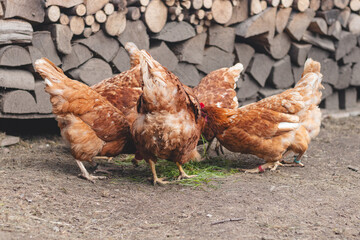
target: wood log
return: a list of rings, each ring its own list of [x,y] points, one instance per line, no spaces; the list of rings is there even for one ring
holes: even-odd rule
[[[349,18],[349,20],[348,27],[350,32],[355,35],[359,35],[360,33],[360,16],[357,14],[351,14]]]
[[[34,90],[35,86],[35,82],[33,74],[31,72],[19,69],[14,69],[0,68],[0,87],[4,88],[17,89],[30,90]]]
[[[188,86],[192,87],[197,86],[200,81],[201,78],[198,71],[194,65],[192,64],[191,64],[180,62],[177,66],[175,70],[173,70],[173,72],[179,79],[182,83]]]
[[[32,27],[30,23],[20,20],[1,20],[0,18],[0,45],[4,44],[21,43],[28,43],[32,41],[33,28]]]
[[[340,36],[340,37],[339,41],[335,44],[336,49],[335,54],[335,59],[338,60],[345,56],[346,55],[351,52],[351,50],[355,47],[357,43],[357,39],[355,35],[354,35],[349,32],[343,31]]]
[[[280,33],[270,40],[270,44],[266,49],[267,52],[275,59],[280,59],[284,57],[288,52],[290,50],[291,44],[291,40],[289,36],[284,32],[283,32],[281,33]]]
[[[290,37],[298,41],[300,41],[306,30],[310,24],[315,15],[314,11],[310,9],[308,9],[304,12],[296,13],[292,13],[288,24],[286,28],[287,33],[291,36]]]
[[[204,19],[205,15],[205,11],[201,9],[197,10],[195,13],[196,17],[200,20]]]
[[[0,19],[2,19],[4,15],[4,10],[2,4],[0,4]]]
[[[151,38],[161,40],[168,42],[177,42],[189,39],[190,38],[196,36],[195,31],[193,27],[188,23],[183,21],[184,22],[171,22],[167,23],[164,27],[158,34],[154,34]]]
[[[274,64],[269,77],[270,81],[274,86],[275,88],[280,89],[284,89],[289,87],[293,85],[294,84],[294,80],[291,65],[290,57],[287,54],[287,56],[280,60],[274,63]]]
[[[56,47],[58,51],[64,54],[70,54],[72,51],[71,41],[73,34],[69,27],[64,25],[58,24],[51,24],[53,25],[48,25],[46,29],[50,31],[53,40],[54,40]]]
[[[72,16],[68,19],[70,19],[70,23],[69,24],[71,32],[75,35],[81,35],[85,27],[85,24],[83,18],[78,16]]]
[[[148,6],[150,1],[148,0],[127,0],[127,6]]]
[[[321,0],[321,5],[320,7],[322,11],[325,11],[333,9],[334,5],[334,0]]]
[[[292,9],[290,8],[280,8],[277,13],[276,16],[275,27],[276,25],[276,30],[278,33],[282,33],[285,29],[289,19]]]
[[[253,17],[249,18],[235,26],[235,34],[242,37],[246,38],[257,35],[267,32],[274,34],[275,30],[276,8],[269,8],[257,15],[251,16]]]
[[[259,83],[261,87],[264,87],[267,79],[269,75],[274,64],[274,60],[273,60],[268,56],[264,54],[259,53],[255,53],[253,59],[250,63],[248,69],[247,67],[248,74],[249,72],[253,78]]]
[[[106,15],[108,15],[108,16],[114,13],[115,9],[114,5],[111,3],[107,3],[104,7],[103,9]]]
[[[166,23],[168,12],[167,8],[164,3],[160,0],[152,0],[147,7],[144,16],[144,20],[150,31],[154,33],[158,33],[162,30]]]
[[[83,3],[85,1],[83,0],[46,0],[45,5],[47,7],[55,5],[61,7],[66,8],[70,8]]]
[[[177,21],[181,22],[182,21],[184,20],[185,15],[182,13],[177,16]]]
[[[347,110],[356,108],[358,106],[357,103],[358,95],[357,97],[357,92],[356,88],[350,88],[340,91],[339,92],[339,105],[340,109],[347,109]]]
[[[172,51],[175,53],[180,61],[195,64],[201,64],[203,61],[205,44],[206,42],[207,34],[200,34],[196,36],[185,41],[175,44],[171,46]]]
[[[314,46],[312,46],[310,51],[308,53],[308,57],[314,59],[312,60],[319,61],[322,65],[322,62],[330,56],[330,52],[324,50],[324,49]]]
[[[199,25],[201,24],[195,26],[195,30],[196,34],[200,34],[204,32],[204,28],[203,25]]]
[[[234,49],[235,35],[234,29],[229,27],[224,27],[220,25],[216,24],[215,24],[209,28],[208,43],[208,45],[220,47],[219,48],[227,52],[232,53]]]
[[[321,100],[323,100],[327,98],[327,97],[332,95],[333,91],[333,89],[331,85],[327,83],[322,83],[322,84],[324,87],[325,88],[321,90],[322,94]]]
[[[247,19],[248,17],[248,1],[246,0],[239,0],[238,3],[238,5],[233,7],[231,19],[224,25],[226,26],[233,25],[231,24],[239,23]],[[207,18],[208,20],[212,20],[212,14],[211,14],[211,18],[209,18],[210,15],[207,14]]]
[[[350,85],[352,73],[351,64],[345,64],[347,65],[340,66],[339,69],[339,78],[338,82],[334,85],[334,88],[339,90],[348,88]]]
[[[267,0],[267,3],[273,7],[276,7],[280,4],[280,0]]]
[[[244,101],[247,99],[252,98],[256,98],[258,90],[260,89],[260,86],[254,78],[249,74],[245,73],[244,76],[244,82],[243,80],[241,86],[237,91],[237,96],[238,100],[243,102]]]
[[[85,15],[87,10],[85,5],[84,4],[81,4],[77,5],[69,9],[67,12],[69,15],[75,15],[80,16],[80,17]]]
[[[95,17],[92,15],[87,15],[84,19],[85,23],[87,26],[91,26],[95,21]]]
[[[191,8],[191,4],[190,0],[184,0],[186,1],[181,1],[180,4],[184,9],[190,9]]]
[[[202,64],[196,65],[197,69],[207,74],[217,69],[225,67],[230,67],[233,65],[235,56],[231,53],[228,53],[219,49],[215,47],[210,47],[204,50],[204,56]]]
[[[303,72],[303,68],[304,67],[300,66],[293,65],[292,67],[292,71],[295,82],[295,84],[300,80]]]
[[[61,13],[60,16],[59,20],[60,24],[65,25],[69,25],[70,21],[69,17],[65,14]]]
[[[315,17],[311,22],[308,28],[309,31],[317,33],[324,35],[327,35],[328,33],[328,27],[326,22],[323,18]]]
[[[57,22],[60,18],[61,13],[60,12],[60,8],[57,6],[50,6],[50,7],[46,9],[45,14],[45,18],[47,22]]]
[[[153,45],[151,49],[149,51],[152,57],[158,61],[161,65],[162,65],[169,69],[167,70],[173,71],[177,67],[178,61],[177,57],[175,55],[168,47],[165,43],[166,42],[161,42]]]
[[[128,11],[126,15],[126,16],[128,19],[136,21],[136,20],[140,19],[141,15],[140,9],[137,7],[128,7]],[[181,10],[180,11],[181,13]]]
[[[109,0],[85,0],[84,3],[86,6],[86,11],[88,15],[94,14],[98,11],[102,9],[108,2],[109,4]]]
[[[356,47],[352,49],[350,53],[349,53],[345,56],[342,58],[342,62],[343,64],[354,63],[360,62],[360,47]]]
[[[347,7],[343,9],[340,13],[338,17],[338,21],[340,22],[342,27],[345,28],[347,28],[348,24],[348,22],[351,12],[350,8]]]
[[[52,113],[52,105],[50,101],[50,95],[47,93],[46,93],[44,89],[45,87],[44,81],[36,81],[35,84],[35,95],[37,111],[39,113],[45,114]]]
[[[350,1],[351,0],[334,0],[334,3],[335,7],[340,8],[338,9],[343,9],[348,6],[348,5]]]
[[[211,9],[214,20],[215,21],[220,24],[224,24],[228,22],[231,18],[233,9],[232,10],[232,5],[230,1],[228,0],[214,0]]]
[[[266,98],[274,95],[282,93],[285,89],[277,89],[266,87],[259,89],[259,96],[262,98],[260,99],[265,98]]]
[[[61,61],[57,53],[55,45],[51,37],[51,36],[50,32],[46,31],[39,31],[33,33],[32,45],[41,51],[42,54],[51,61],[57,66],[61,64]]]
[[[18,66],[27,65],[32,63],[29,52],[27,50],[22,47],[14,45],[10,45],[0,48],[0,66],[13,66],[11,67]]]
[[[109,64],[103,60],[98,58],[92,58],[79,67],[79,79],[84,82],[88,85],[91,86],[103,80],[112,76],[112,70]],[[117,53],[116,51],[115,54]]]
[[[99,31],[101,26],[100,25],[100,24],[95,21],[95,22],[90,26],[93,33],[95,33]]]
[[[310,3],[309,8],[310,8],[315,11],[316,11],[320,8],[321,2],[321,0],[310,0]]]
[[[43,57],[46,57],[39,49],[31,45],[26,47],[30,55],[30,56],[32,63],[32,68],[29,68],[30,71],[35,72],[36,72],[35,69],[35,62],[38,58],[39,59]]]
[[[291,7],[293,3],[293,0],[281,0],[281,5],[285,8]]]
[[[121,72],[122,72],[126,71],[130,69],[130,59],[128,54],[126,50],[122,47],[120,47],[119,50],[116,55],[112,61],[112,63],[116,68],[118,70]]]
[[[172,6],[171,8],[170,6],[168,10],[170,14],[173,14],[177,16],[181,14],[182,12],[182,8],[178,6]]]
[[[118,37],[119,42],[120,42],[124,47],[127,42],[134,42],[139,49],[143,49],[148,50],[150,45],[149,41],[149,37],[146,30],[146,27],[142,21],[138,20],[139,21],[127,21],[126,27],[124,32],[119,36]]]
[[[4,93],[1,98],[1,108],[3,113],[14,114],[20,114],[35,113],[37,112],[37,108],[35,100],[31,94],[30,93],[30,92],[19,90],[15,90],[17,91],[12,91]]]
[[[105,24],[105,29],[107,33],[111,36],[118,36],[122,33],[123,33],[126,27],[126,14],[123,12],[114,12],[113,14],[109,16]]]
[[[98,10],[95,14],[95,20],[99,23],[105,23],[107,19],[107,16],[103,10]]]
[[[328,35],[333,37],[339,40],[340,39],[342,30],[341,25],[339,21],[335,21],[332,25],[330,25],[328,29],[328,33],[327,33]]]
[[[235,43],[235,50],[237,57],[238,62],[242,63],[245,70],[246,70],[255,53],[255,50],[250,45],[243,43]]]
[[[301,44],[293,42],[291,45],[290,52],[289,50],[289,55],[292,61],[293,62],[297,64],[299,66],[303,66],[307,58],[309,52],[312,46],[311,44]]]
[[[175,4],[175,0],[165,0],[165,4],[170,7],[174,6]]]
[[[191,0],[192,5],[191,3],[193,9],[197,10],[202,8],[203,4],[203,0]]]
[[[352,71],[352,75],[350,85],[353,86],[358,86],[356,87],[360,86],[360,63],[358,62],[355,64],[354,65]]]
[[[302,41],[309,43],[324,49],[333,52],[335,52],[335,46],[333,41],[328,38],[320,36],[319,34],[314,33],[307,31],[306,30],[304,34],[302,37]]]
[[[114,3],[115,10],[118,11],[125,11],[127,6],[127,0],[112,0],[113,1],[111,1],[113,5]]]
[[[262,11],[264,11],[267,7],[267,2],[265,0],[261,0],[260,2]]]
[[[91,36],[93,32],[92,33],[91,27],[85,27],[83,32],[83,36],[86,38],[90,37]]]
[[[72,52],[69,54],[68,55],[64,55],[62,59],[63,64],[62,67],[63,71],[67,71],[71,69],[76,68],[88,60],[93,57],[93,53],[86,47],[80,44],[74,44],[72,47]]]
[[[102,30],[101,30],[88,38],[79,40],[78,42],[86,46],[93,51],[99,55],[108,62],[110,62],[115,56],[118,51],[119,47],[119,44],[117,40],[111,37],[106,36]]]
[[[206,9],[211,9],[213,2],[212,0],[203,0],[203,7]]]
[[[308,0],[294,0],[292,5],[294,9],[299,10],[297,11],[303,12],[308,9],[310,5],[310,1]]]
[[[261,1],[259,0],[250,0],[250,15],[254,15],[259,14],[262,10]]]
[[[336,9],[331,9],[333,10],[322,11],[318,11],[316,14],[317,17],[321,17],[324,18],[328,25],[330,25],[336,21],[337,20],[340,13],[340,10]]]
[[[339,69],[337,63],[333,59],[329,58],[322,60],[321,71],[323,75],[323,82],[326,82],[332,85],[333,86],[337,84],[339,77]]]
[[[18,17],[34,22],[40,23],[44,22],[45,12],[44,6],[44,2],[41,0],[2,0],[3,4],[4,4],[5,10],[4,19],[15,18],[13,17]]]
[[[337,91],[335,91],[325,99],[325,103],[324,108],[327,110],[339,110],[339,92]]]
[[[360,10],[360,0],[351,0],[350,3],[350,5],[349,5],[351,9],[351,10],[355,12]]]

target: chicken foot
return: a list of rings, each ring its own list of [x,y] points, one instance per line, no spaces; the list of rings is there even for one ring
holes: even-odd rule
[[[164,181],[165,178],[158,178],[157,175],[155,167],[155,165],[154,161],[150,160],[149,159],[149,163],[153,176],[153,185],[155,186],[157,184],[161,185],[165,185],[169,183],[168,181]]]
[[[180,174],[177,179],[177,180],[188,179],[198,176],[196,175],[187,175],[183,169],[180,163],[176,162],[176,164],[179,170]]]
[[[107,177],[105,176],[96,176],[89,174],[82,162],[78,160],[76,160],[77,163],[82,173],[80,174],[79,175],[79,176],[88,180],[94,183],[95,183],[95,180],[100,179],[98,180],[107,179]]]
[[[251,169],[240,169],[246,173],[261,173],[265,171],[265,170],[269,168],[271,171],[275,171],[276,170],[278,166],[282,166],[282,164],[278,161],[274,162],[268,162],[255,168]]]
[[[220,156],[220,151],[224,156],[224,152],[223,147],[219,141],[217,140],[216,139],[215,151],[217,154],[217,156]]]
[[[294,167],[304,167],[304,165],[305,164],[301,163],[301,159],[305,152],[302,153],[301,152],[298,156],[294,156],[294,158],[293,162],[287,162],[283,160],[283,162],[282,160],[283,166]]]

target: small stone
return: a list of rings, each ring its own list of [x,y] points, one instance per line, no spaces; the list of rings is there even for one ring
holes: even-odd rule
[[[55,226],[54,225],[53,229],[55,232],[59,232],[60,231],[59,227]]]
[[[20,139],[19,137],[11,136],[10,137],[9,135],[5,137],[1,142],[0,147],[4,147],[17,144],[18,142],[19,144]]]
[[[212,214],[207,214],[206,216],[210,218],[212,217]]]

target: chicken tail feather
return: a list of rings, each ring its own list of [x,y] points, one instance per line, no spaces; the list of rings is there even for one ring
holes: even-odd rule
[[[130,58],[130,63],[132,68],[133,67],[137,66],[140,62],[140,55],[141,55],[140,51],[136,45],[132,42],[128,42],[125,44],[125,48],[129,54]]]

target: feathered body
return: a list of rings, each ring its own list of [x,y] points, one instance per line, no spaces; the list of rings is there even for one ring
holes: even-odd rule
[[[315,137],[320,131],[321,117],[321,113],[318,105],[321,99],[321,87],[322,75],[320,72],[320,64],[312,59],[308,59],[305,64],[304,72],[300,81],[296,84],[294,88],[287,90],[280,94],[266,98],[258,102],[247,105],[237,109],[225,109],[213,107],[204,107],[204,112],[208,117],[208,121],[221,144],[231,151],[252,154],[264,159],[268,164],[261,166],[253,171],[257,172],[264,170],[263,167],[273,167],[275,170],[278,161],[282,159],[284,153],[290,151],[299,154],[297,161],[299,161],[301,157],[307,149],[311,139]]]
[[[142,58],[140,62],[143,84],[143,92],[139,100],[137,109],[138,115],[132,126],[132,132],[137,148],[143,156],[145,160],[149,162],[153,172],[154,178],[154,183],[165,183],[157,178],[154,166],[156,162],[157,157],[170,160],[176,162],[182,177],[188,177],[183,171],[181,166],[192,158],[197,156],[196,146],[200,136],[201,125],[200,116],[200,107],[195,97],[185,89],[177,77],[157,62],[146,52],[142,50]]]
[[[72,80],[65,76],[62,70],[47,59],[43,58],[36,61],[35,66],[38,73],[44,78],[46,86],[45,90],[50,94],[50,100],[53,106],[53,112],[56,116],[60,130],[61,128],[61,134],[70,146],[72,155],[73,155],[82,171],[84,177],[90,180],[98,178],[89,174],[80,161],[85,161],[92,162],[92,158],[96,156],[115,156],[121,152],[130,136],[129,125],[125,118],[124,114],[102,96],[86,85],[77,81]]]

